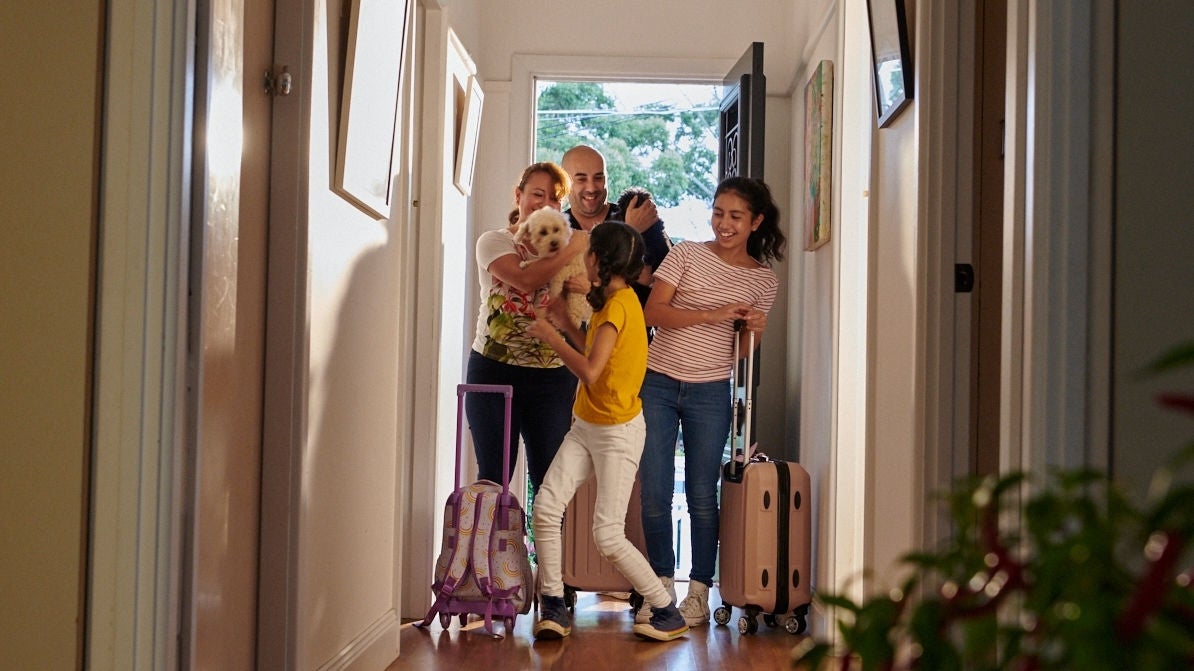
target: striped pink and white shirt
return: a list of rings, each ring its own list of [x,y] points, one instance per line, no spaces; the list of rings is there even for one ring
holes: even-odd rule
[[[777,295],[778,281],[773,271],[762,265],[752,268],[743,268],[727,264],[702,242],[685,241],[678,244],[668,253],[654,275],[655,282],[664,282],[676,288],[670,304],[676,308],[686,310],[713,310],[730,303],[747,303],[765,312],[769,312]],[[649,346],[648,369],[684,382],[708,382],[728,379],[733,365],[733,321],[727,321],[715,324],[702,324],[679,328],[659,328]]]

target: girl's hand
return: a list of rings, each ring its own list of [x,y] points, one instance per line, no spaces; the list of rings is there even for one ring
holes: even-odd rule
[[[767,313],[761,310],[750,308],[743,317],[747,329],[756,333],[756,335],[761,335],[766,328],[767,318]]]
[[[732,321],[740,319],[746,319],[751,309],[749,305],[740,303],[730,303],[714,310],[701,311],[706,315],[705,321],[708,323],[719,323],[727,321]]]
[[[528,326],[527,331],[528,334],[541,340],[547,342],[552,336],[557,334],[557,330],[548,319],[538,317]]]
[[[582,295],[586,295],[591,288],[591,284],[588,279],[586,274],[579,274],[579,273],[566,279],[564,285],[564,289],[568,292]]]

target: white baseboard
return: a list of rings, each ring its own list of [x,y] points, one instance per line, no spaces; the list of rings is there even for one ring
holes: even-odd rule
[[[361,633],[335,656],[319,667],[319,671],[377,671],[387,668],[397,659],[399,650],[399,628],[400,624],[396,611],[390,610]]]

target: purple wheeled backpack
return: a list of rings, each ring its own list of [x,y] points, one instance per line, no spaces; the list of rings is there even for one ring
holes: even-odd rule
[[[495,638],[503,638],[494,631],[493,620],[498,617],[504,622],[507,635],[513,631],[517,615],[529,612],[533,596],[534,580],[526,546],[526,518],[519,501],[509,490],[508,474],[501,485],[487,480],[482,480],[460,487],[463,410],[465,393],[502,393],[505,401],[505,449],[502,473],[509,474],[511,412],[513,389],[508,385],[461,384],[457,386],[458,410],[456,450],[455,488],[445,504],[445,525],[432,588],[437,597],[425,617],[417,626],[427,627],[438,614],[442,627],[448,627],[452,616],[458,616],[462,626],[470,613],[484,616],[484,631]]]

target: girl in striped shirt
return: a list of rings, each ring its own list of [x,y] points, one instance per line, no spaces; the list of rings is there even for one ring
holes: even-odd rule
[[[640,467],[643,521],[649,560],[664,586],[673,594],[675,558],[672,534],[672,500],[674,485],[674,457],[679,429],[683,432],[686,499],[691,520],[692,565],[688,594],[678,608],[690,627],[709,623],[708,591],[713,582],[719,529],[717,490],[722,457],[731,424],[730,377],[733,361],[733,337],[743,338],[741,350],[745,355],[747,330],[754,331],[756,345],[760,340],[779,285],[770,264],[782,260],[786,239],[779,227],[779,211],[765,182],[734,176],[723,181],[715,191],[711,222],[715,238],[706,242],[681,242],[672,249],[655,272],[651,294],[644,308],[646,324],[658,328],[649,348],[648,367],[641,394],[646,425],[646,443]],[[735,336],[734,321],[744,320],[746,328]],[[651,613],[640,609],[636,619],[645,620]]]

